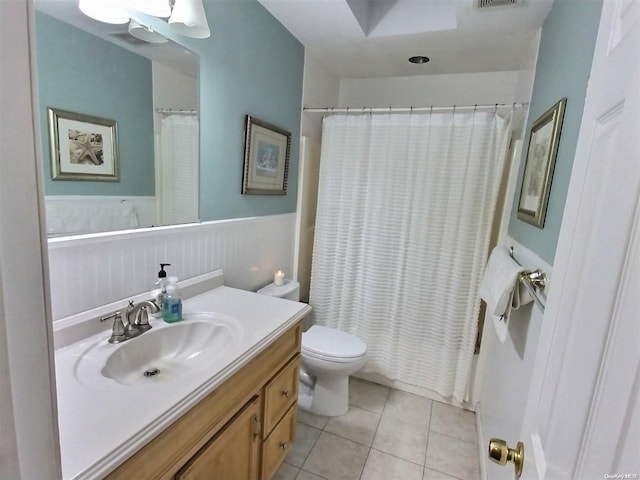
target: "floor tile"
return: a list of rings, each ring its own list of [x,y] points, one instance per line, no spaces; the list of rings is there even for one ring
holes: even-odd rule
[[[453,477],[437,471],[426,468],[425,467],[423,478],[423,480],[459,480],[455,477]]]
[[[381,451],[421,465],[424,465],[425,452],[428,436],[428,427],[403,420],[393,415],[388,415],[384,413],[381,418],[373,443],[374,448]]]
[[[299,468],[293,466],[286,463],[283,463],[277,471],[272,480],[295,480],[300,470]]]
[[[295,480],[327,480],[323,477],[321,477],[310,472],[308,472],[304,470],[300,470],[299,474],[298,475]]]
[[[368,446],[372,445],[374,437],[380,418],[380,414],[368,411],[354,406],[350,406],[349,410],[344,416],[330,418],[325,428],[325,431]]]
[[[409,422],[422,427],[428,428],[430,420],[432,401],[420,396],[396,390],[391,390],[382,415],[392,415],[406,422]]]
[[[479,470],[478,449],[476,445],[445,435],[434,432],[430,432],[427,447],[425,467],[431,469],[441,472],[445,472],[449,475],[456,477],[463,480],[477,480],[480,476]]]
[[[431,417],[430,430],[460,439],[477,445],[476,423],[475,413],[438,402],[433,402]]]
[[[478,480],[480,476],[474,413],[352,377],[350,384],[350,410],[345,416],[329,418],[298,410],[298,434],[292,450],[273,480],[418,480]]]
[[[422,466],[394,456],[372,449],[369,454],[364,470],[360,480],[422,480],[423,470]]]
[[[315,428],[322,430],[326,425],[329,417],[313,414],[300,409],[298,409],[297,416],[297,420],[302,423]]]
[[[351,377],[349,387],[349,404],[355,406],[378,413],[382,413],[391,388]]]
[[[359,480],[361,474],[370,448],[332,434],[323,432],[313,448],[309,456],[303,466],[303,470],[319,475],[329,480]]]
[[[297,467],[301,467],[305,461],[319,437],[322,431],[298,422],[297,426],[296,437],[292,448],[285,458],[285,462]]]

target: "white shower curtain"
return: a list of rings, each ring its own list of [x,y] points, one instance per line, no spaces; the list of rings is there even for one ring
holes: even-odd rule
[[[365,371],[437,392],[443,396],[463,400],[466,393],[473,353],[480,301],[477,292],[487,253],[492,219],[505,158],[510,122],[493,113],[453,113],[445,114],[337,115],[325,118],[323,126],[320,178],[310,297],[315,322],[357,334],[368,344],[368,361]]]
[[[187,114],[183,113],[160,113],[159,132],[156,147],[157,152],[156,175],[158,214],[158,222],[162,225],[195,222],[199,219],[198,209],[199,157],[199,120],[197,114]]]

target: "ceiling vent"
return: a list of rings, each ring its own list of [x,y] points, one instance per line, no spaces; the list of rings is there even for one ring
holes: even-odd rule
[[[520,0],[478,0],[477,5],[479,9],[484,9],[492,7],[510,6],[518,4]]]

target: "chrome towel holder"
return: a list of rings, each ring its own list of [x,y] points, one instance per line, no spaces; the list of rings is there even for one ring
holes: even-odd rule
[[[528,290],[534,302],[543,313],[545,309],[545,305],[540,297],[539,293],[545,290],[548,283],[548,279],[546,273],[540,269],[538,269],[531,271],[524,271],[519,274],[519,280]],[[514,255],[514,248],[512,245],[509,249],[510,256],[516,261]]]

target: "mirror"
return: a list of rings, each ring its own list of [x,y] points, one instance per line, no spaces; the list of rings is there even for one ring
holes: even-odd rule
[[[38,91],[47,223],[49,236],[61,236],[198,221],[198,192],[199,148],[198,119],[199,93],[199,57],[171,40],[160,44],[144,42],[128,33],[128,25],[103,24],[87,17],[79,11],[77,0],[35,0]],[[116,155],[112,154],[102,127],[93,122],[101,119],[115,121],[118,128],[109,130],[116,138]],[[115,164],[117,172],[106,181],[98,175],[74,174],[78,171],[89,172],[111,162]],[[65,170],[70,173],[52,178],[52,171],[59,173]]]

